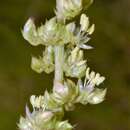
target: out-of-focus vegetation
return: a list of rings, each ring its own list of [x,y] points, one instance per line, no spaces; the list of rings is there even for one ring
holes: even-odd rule
[[[130,12],[130,0],[95,0],[94,4],[90,7],[87,13],[93,24],[93,21],[96,25],[96,30],[89,44],[94,46],[94,50],[85,52],[87,57],[89,66],[93,68],[97,71],[106,76],[106,80],[102,87],[108,87],[108,93],[105,102],[99,105],[95,106],[89,105],[85,107],[77,106],[77,109],[73,112],[68,113],[68,115],[71,119],[71,122],[74,124],[78,122],[75,129],[78,130],[130,130]],[[50,18],[54,14],[52,10],[55,6],[55,0],[1,0],[0,3],[0,130],[16,130],[17,128],[16,122],[18,122],[19,117],[22,112],[24,115],[24,108],[30,95],[35,94],[43,94],[45,89],[50,89],[52,85],[53,81],[52,82],[53,75],[47,75],[44,73],[40,75],[36,73],[31,70],[30,65],[31,55],[41,54],[41,46],[34,48],[31,46],[23,39],[20,31],[26,21],[30,16],[34,18],[37,24],[44,22],[46,18]]]

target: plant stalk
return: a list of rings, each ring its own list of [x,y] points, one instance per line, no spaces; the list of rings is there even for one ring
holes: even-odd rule
[[[59,46],[55,46],[55,76],[54,81],[61,83],[63,83],[64,77],[63,69],[64,59],[64,46],[63,45],[61,46],[60,44]]]

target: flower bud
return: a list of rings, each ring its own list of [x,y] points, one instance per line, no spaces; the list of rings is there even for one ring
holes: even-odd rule
[[[66,44],[70,42],[71,36],[70,34],[71,32],[67,30],[66,26],[64,24],[58,23],[56,17],[55,17],[53,18],[52,18],[48,21],[46,21],[45,25],[40,27],[38,31],[38,34],[40,38],[41,39],[43,40],[45,45],[62,45]]]
[[[21,130],[34,130],[33,127],[33,126],[29,120],[22,117],[21,116],[18,126]]]
[[[58,96],[59,94],[59,98],[64,98],[68,96],[69,89],[68,86],[61,84],[63,83],[55,82],[54,89],[53,87],[53,92],[57,94]]]
[[[95,24],[93,24],[87,31],[87,32],[89,35],[93,34],[93,33],[95,29]]]
[[[45,49],[44,53],[43,51],[43,59],[44,65],[43,66],[44,70],[46,73],[50,73],[54,71],[54,51],[52,46],[47,46]]]
[[[89,18],[84,14],[82,14],[80,19],[81,31],[86,32],[90,35],[94,32],[95,28],[95,27],[94,23],[93,25],[89,27],[90,22],[89,24]]]
[[[90,68],[88,67],[86,71],[86,80],[88,80],[88,84],[92,84],[93,86],[97,85],[98,87],[105,79],[105,77],[99,75],[101,74],[97,73],[97,75],[94,71],[90,72]]]
[[[66,19],[70,19],[73,18],[81,12],[82,8],[82,0],[57,0],[56,14],[58,18],[58,19],[62,19],[62,20]]]
[[[57,31],[57,27],[56,18],[55,17],[53,18],[48,21],[47,20],[45,24],[42,28],[42,26],[40,27],[38,32],[40,37],[41,37],[46,44],[48,44],[48,42],[50,42],[54,36]]]
[[[87,101],[91,104],[98,104],[104,101],[105,96],[107,91],[107,89],[95,89],[94,92],[92,92],[89,96],[88,94]]]
[[[44,97],[42,96],[37,97],[34,95],[33,94],[30,98],[30,101],[34,109],[35,108],[41,108],[44,102]]]
[[[50,73],[54,71],[54,54],[53,47],[52,46],[48,46],[44,49],[46,50],[43,52],[43,57],[38,58],[32,57],[31,66],[32,69],[38,73],[42,73],[43,71],[47,73]]]
[[[53,87],[53,92],[54,98],[56,101],[57,102],[60,104],[64,104],[68,101],[70,101],[67,99],[71,98],[68,96],[72,95],[71,94],[70,95],[71,91],[67,83],[65,81],[64,84],[58,83],[60,82],[55,82],[54,89]]]
[[[72,50],[71,54],[67,57],[69,58],[65,58],[67,59],[64,66],[64,69],[66,76],[75,77],[81,78],[82,77],[85,75],[86,67],[86,60],[83,60],[83,51],[81,50],[77,47],[75,47],[74,50]]]
[[[22,32],[24,39],[28,41],[31,45],[36,46],[43,43],[43,42],[38,36],[37,32],[36,27],[32,19],[30,18],[26,23]]]
[[[51,120],[54,115],[51,111],[44,111],[42,112],[38,112],[35,117],[35,123],[38,125],[45,125],[43,124]]]
[[[75,31],[76,27],[75,23],[73,22],[71,23],[70,23],[66,26],[67,30],[73,33]]]
[[[84,14],[82,14],[80,19],[81,31],[87,31],[87,30],[89,26],[89,18]]]
[[[73,77],[81,78],[82,77],[85,75],[86,67],[86,61],[81,61],[79,62],[78,62],[74,64],[70,65],[72,66],[68,65],[65,65],[64,68],[66,76]]]
[[[48,93],[49,92],[45,91],[44,98],[44,106],[43,107],[48,110],[55,110],[60,107],[59,106],[59,105],[55,100],[53,95]]]
[[[56,82],[55,83],[53,90],[53,96],[55,101],[62,105],[65,104],[65,108],[69,108],[66,110],[70,109],[69,110],[73,107],[73,102],[74,102],[76,97],[78,94],[78,87],[76,87],[75,83],[70,80],[66,80],[68,81],[64,82],[64,84],[63,84]]]
[[[39,59],[35,57],[32,57],[31,66],[32,70],[36,71],[38,73],[42,73],[44,70],[44,63],[41,57]]]
[[[73,129],[72,125],[67,122],[69,121],[63,121],[61,122],[57,122],[56,125],[56,130],[72,130]]]
[[[77,47],[75,47],[73,51],[71,53],[71,58],[70,56],[71,60],[71,61],[69,62],[74,63],[77,61],[77,57],[79,53],[79,48]],[[81,59],[83,57],[82,55]]]

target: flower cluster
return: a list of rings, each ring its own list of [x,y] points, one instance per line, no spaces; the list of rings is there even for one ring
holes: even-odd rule
[[[80,89],[80,95],[78,101],[83,104],[88,104],[86,103],[94,104],[98,104],[102,102],[103,101],[106,94],[107,89],[103,89],[95,88],[95,86],[99,86],[100,84],[104,82],[105,78],[105,77],[99,75],[101,74],[97,73],[97,75],[94,71],[90,72],[90,68],[88,67],[86,71],[86,75],[85,77],[84,84],[80,78],[78,81],[78,85]]]
[[[88,103],[92,104],[96,104],[100,103],[104,100],[106,92],[106,89],[91,88],[89,83],[90,78],[88,81],[87,84],[85,83],[84,82],[85,86],[83,85],[81,80],[79,78],[77,85],[73,82],[70,80],[65,81],[64,84],[63,84],[56,82],[55,81],[53,91],[52,93],[48,93],[47,90],[44,95],[36,97],[37,96],[33,95],[30,97],[30,101],[33,107],[33,112],[30,112],[27,106],[26,109],[26,118],[21,117],[20,119],[19,128],[22,130],[46,130],[72,130],[73,126],[68,123],[68,121],[59,121],[63,118],[64,114],[64,110],[68,111],[72,111],[75,107],[75,104],[80,103],[84,104],[85,105]],[[95,80],[99,83],[103,82],[102,77],[97,76],[99,74],[96,74],[97,75],[92,77],[91,78],[92,81]],[[93,83],[93,88],[95,84],[96,85],[95,83]],[[88,75],[86,73],[86,79]],[[89,74],[92,75],[92,74],[93,73]]]
[[[102,102],[105,98],[106,93],[107,89],[102,89],[96,88],[106,79],[98,73],[93,72],[95,71],[90,71],[90,69],[87,65],[87,60],[84,59],[83,49],[90,49],[94,48],[86,44],[90,39],[90,35],[94,33],[95,26],[94,24],[90,25],[89,19],[86,14],[81,12],[87,9],[91,4],[94,0],[57,0],[56,3],[56,11],[55,9],[56,16],[45,22],[45,24],[40,26],[41,27],[36,27],[33,20],[31,19],[28,20],[25,25],[22,32],[24,39],[28,41],[32,46],[44,45],[45,47],[44,51],[42,56],[36,57],[32,57],[31,68],[38,73],[42,73],[43,71],[47,73],[52,73],[55,69],[55,75],[53,88],[51,92],[45,91],[44,95],[37,96],[33,94],[30,98],[30,102],[32,106],[33,110],[30,112],[29,108],[26,105],[26,117],[21,117],[18,125],[21,130],[72,130],[73,126],[67,121],[62,121],[65,111],[71,111],[75,109],[75,104],[80,103],[84,105],[88,104],[97,104]],[[74,20],[73,22],[73,18],[79,15],[81,13],[79,25]],[[69,77],[78,79],[77,83],[67,78]],[[84,83],[82,80],[85,76]]]
[[[45,25],[42,25],[39,27],[37,29],[32,19],[29,19],[26,23],[22,32],[24,39],[28,41],[31,45],[36,46],[41,44],[42,45],[47,45],[45,46],[52,45],[62,45],[66,44],[70,42],[70,36],[71,36],[69,31],[67,30],[65,25],[61,23],[58,23],[56,17],[53,18],[48,21],[46,21]]]
[[[45,49],[44,53],[43,51],[43,56],[38,58],[34,57],[32,57],[31,68],[38,73],[42,73],[43,71],[47,73],[50,73],[54,71],[54,50],[52,46],[47,46]]]
[[[64,69],[66,76],[74,77],[79,78],[83,76],[84,76],[86,69],[86,60],[83,60],[83,52],[79,47],[75,47],[70,53],[71,54],[66,54],[65,62],[64,67]]]

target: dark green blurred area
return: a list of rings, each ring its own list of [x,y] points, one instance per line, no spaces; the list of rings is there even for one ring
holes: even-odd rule
[[[96,30],[89,44],[94,46],[95,50],[85,52],[88,61],[89,66],[94,70],[101,73],[102,75],[106,76],[106,80],[101,87],[107,87],[108,91],[106,99],[102,104],[97,105],[93,105],[83,106],[77,105],[77,109],[73,112],[69,112],[66,118],[69,118],[71,123],[76,124],[75,130],[130,130],[130,0],[95,0],[94,4],[88,9],[87,15],[90,16],[91,22],[94,22],[96,25]],[[34,72],[30,68],[30,61],[32,55],[38,55],[42,53],[42,47],[33,47],[28,44],[22,37],[21,33],[21,29],[26,21],[30,16],[35,18],[37,23],[44,22],[46,18],[50,18],[54,15],[53,11],[55,6],[55,0],[0,0],[0,130],[16,130],[18,120],[21,114],[24,115],[24,108],[29,99],[30,95],[35,94],[43,94],[45,89],[51,90],[52,82],[53,75],[48,75],[44,73],[40,75]]]

